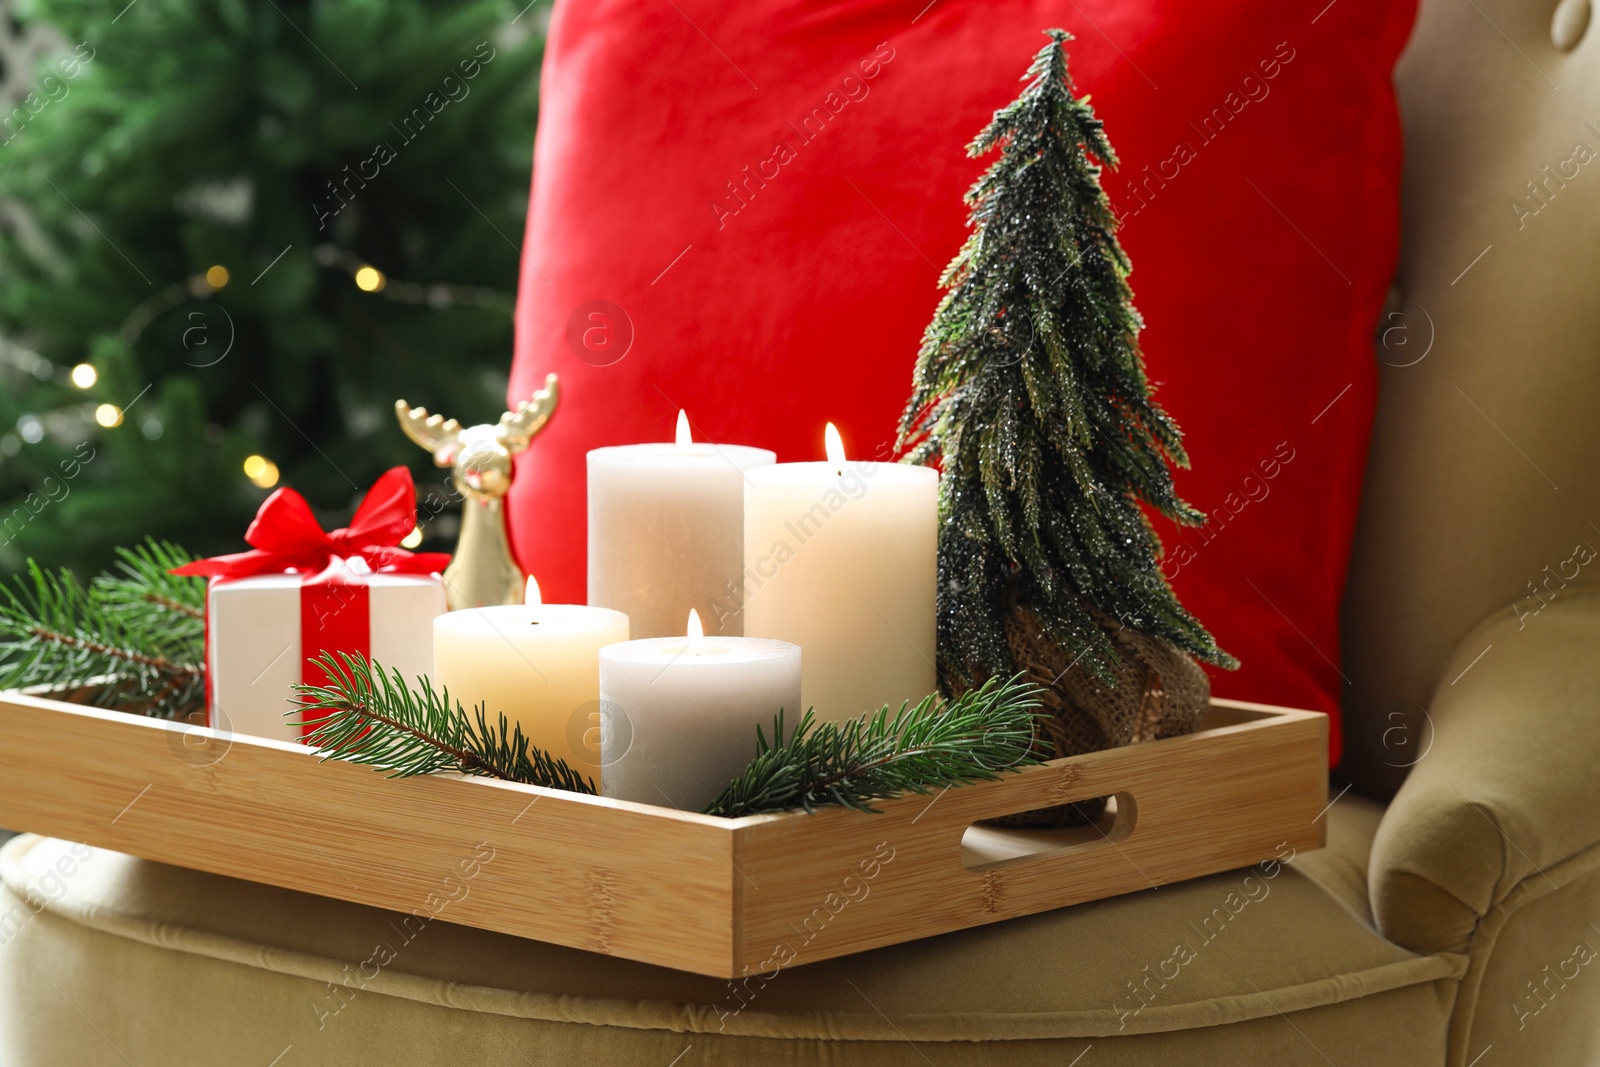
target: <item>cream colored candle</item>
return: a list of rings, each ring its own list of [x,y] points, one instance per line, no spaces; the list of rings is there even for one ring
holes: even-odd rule
[[[628,617],[617,611],[582,605],[540,604],[536,585],[530,577],[527,604],[456,610],[435,618],[432,681],[471,713],[476,704],[485,704],[491,728],[502,711],[513,724],[519,724],[530,742],[598,781],[600,772],[598,654],[601,647],[628,639]]]
[[[804,651],[802,697],[822,721],[842,721],[885,705],[919,700],[936,689],[935,620],[938,474],[930,468],[893,463],[847,462],[835,427],[827,425],[827,462],[781,464],[748,470],[745,512],[745,634],[799,643]]]
[[[696,811],[703,809],[755,757],[758,725],[771,740],[774,717],[783,710],[787,730],[799,722],[802,651],[789,642],[741,637],[703,637],[698,615],[691,610],[687,636],[628,641],[599,651],[604,796]]]
[[[588,603],[626,612],[634,639],[678,635],[688,610],[695,609],[712,635],[737,636],[743,633],[738,581],[743,562],[744,472],[774,462],[774,453],[763,449],[691,442],[686,414],[680,411],[675,443],[606,447],[588,452]]]

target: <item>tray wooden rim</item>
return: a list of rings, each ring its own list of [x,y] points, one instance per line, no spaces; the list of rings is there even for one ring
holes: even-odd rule
[[[837,811],[843,814],[863,814],[831,807],[808,813],[800,809],[730,818],[456,772],[443,772],[424,776],[433,779],[463,782],[600,808],[631,811],[671,821],[694,823],[733,831],[796,819],[812,819]],[[0,701],[126,726],[187,734],[232,745],[242,743],[287,753],[294,757],[329,762],[315,751],[296,743],[138,715],[65,700],[30,690],[0,690]],[[1327,719],[1323,713],[1268,704],[1213,697],[1208,704],[1209,711],[1242,712],[1250,717],[1205,726],[1188,734],[1139,743],[1141,751],[1152,752],[1236,733],[1266,728],[1281,722]],[[1086,753],[1023,766],[1002,775],[1001,782],[1035,776],[1103,754]],[[872,802],[876,808],[913,802],[927,795],[914,793]],[[976,783],[962,788],[981,788],[994,783]],[[374,769],[371,773],[389,778]]]
[[[1314,849],[1325,841],[1327,717],[1320,713],[1233,700],[1212,700],[1209,725],[1191,734],[1031,765],[991,782],[876,801],[877,815],[833,808],[728,818],[457,774],[391,779],[368,767],[327,760],[306,747],[12,691],[0,700],[0,825],[80,841],[152,860],[413,914],[421,900],[434,901],[478,840],[493,854],[456,898],[430,915],[452,922],[719,977],[769,971],[1105,897],[1271,859],[1278,843]],[[1112,794],[1132,798],[1126,832],[1083,847],[1055,847],[974,866],[963,861],[963,834],[976,822],[1035,807]],[[191,763],[184,743],[218,745],[217,759]],[[784,944],[801,946],[792,960],[773,956]],[[320,821],[329,809],[340,811],[349,823]]]

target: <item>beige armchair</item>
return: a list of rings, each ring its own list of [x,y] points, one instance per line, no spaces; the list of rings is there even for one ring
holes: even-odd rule
[[[1600,383],[1600,303],[1593,294],[1600,222],[1600,165],[1576,163],[1575,143],[1600,151],[1600,39],[1586,33],[1589,0],[1543,0],[1428,0],[1398,74],[1408,143],[1403,264],[1378,354],[1386,366],[1367,495],[1346,612],[1347,758],[1327,819],[1329,847],[1274,863],[788,971],[754,992],[727,983],[438,923],[417,933],[386,913],[24,836],[0,852],[0,1062],[21,1067],[467,1063],[508,1067],[529,1064],[1047,1064],[1578,1065],[1600,1060],[1600,602],[1591,570],[1600,548],[1600,458],[1592,435]]]

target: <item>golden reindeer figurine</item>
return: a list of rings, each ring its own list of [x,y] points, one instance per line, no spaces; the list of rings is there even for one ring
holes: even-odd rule
[[[398,399],[395,407],[400,426],[410,439],[431,453],[437,466],[451,469],[454,484],[463,497],[462,518],[457,550],[443,576],[450,609],[521,603],[524,596],[524,576],[511,553],[504,511],[504,497],[511,484],[513,454],[525,450],[553,413],[559,400],[557,375],[548,374],[544,388],[514,410],[504,413],[497,423],[464,428],[454,419],[446,420]]]

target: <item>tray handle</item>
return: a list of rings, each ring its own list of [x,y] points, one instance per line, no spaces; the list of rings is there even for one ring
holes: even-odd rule
[[[1096,793],[1048,803],[1016,803],[962,827],[960,837],[961,864],[969,871],[984,873],[1045,865],[1055,866],[1072,862],[1084,855],[1114,848],[1127,840],[1134,831],[1138,820],[1138,802],[1131,791],[1119,790],[1111,792],[1106,810],[1092,822],[1067,827],[1033,827],[996,824],[993,819],[1106,794]]]

